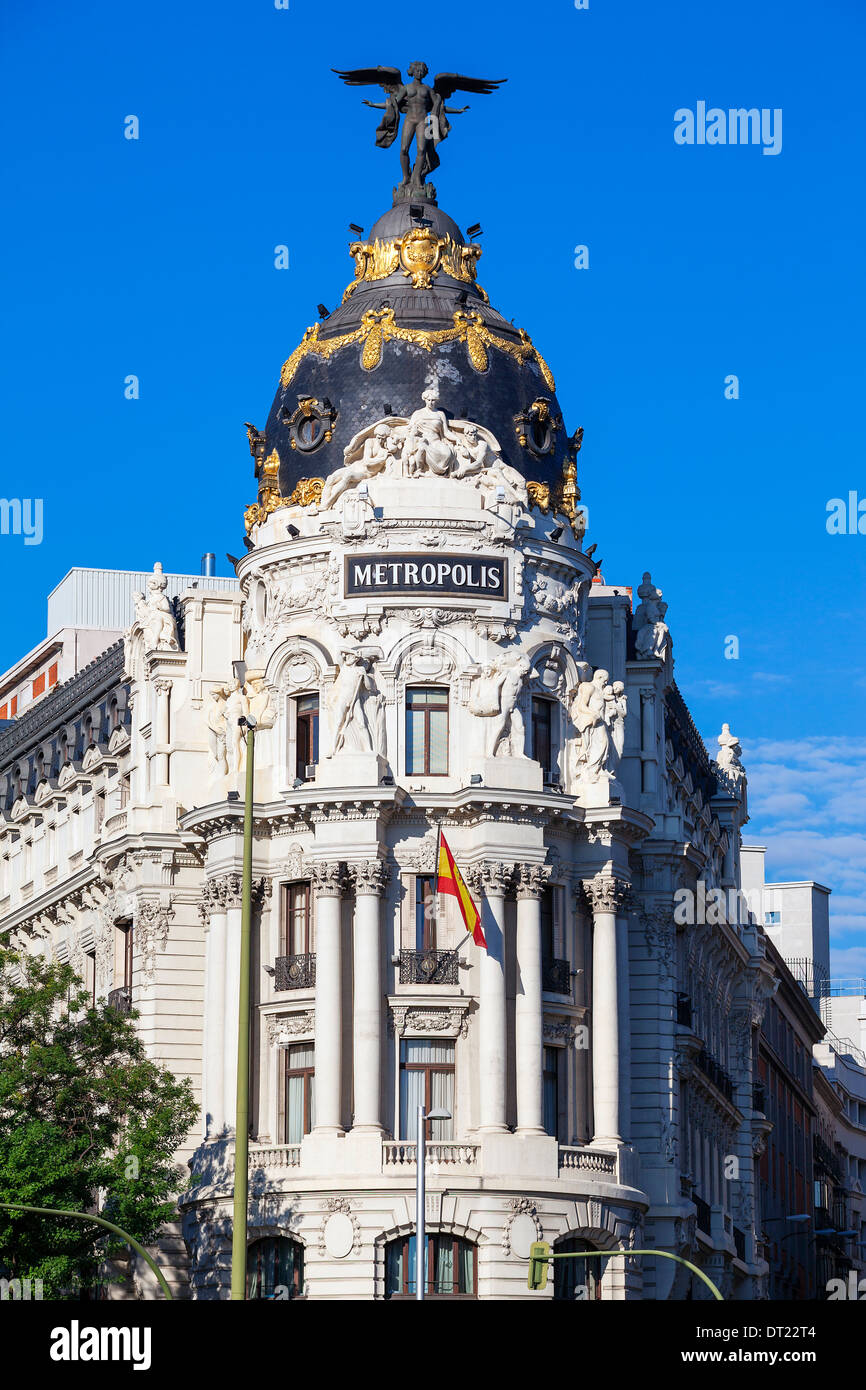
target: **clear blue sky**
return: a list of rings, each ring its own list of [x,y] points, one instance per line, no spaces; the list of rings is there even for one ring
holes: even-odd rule
[[[594,0],[581,12],[568,0],[360,8],[343,0],[186,4],[6,3],[2,15],[4,353],[2,377],[3,496],[44,498],[44,543],[0,536],[0,574],[9,604],[0,636],[0,669],[44,636],[45,595],[71,565],[196,570],[202,550],[239,553],[242,507],[255,496],[243,420],[264,424],[282,363],[323,302],[333,307],[351,276],[348,221],[368,226],[389,205],[397,155],[374,148],[375,116],[328,69],[425,59],[431,69],[509,78],[507,86],[455,120],[436,179],[440,203],[463,226],[480,219],[485,230],[479,276],[497,307],[526,327],[554,370],[568,428],[586,427],[579,479],[608,581],[637,584],[648,567],[669,601],[679,683],[708,739],[728,720],[742,739],[751,776],[752,837],[769,843],[769,872],[779,879],[817,877],[834,888],[836,969],[866,974],[866,736],[863,731],[866,661],[862,645],[866,536],[828,536],[827,501],[866,489],[863,461],[864,275],[863,265],[864,11],[860,4],[735,0],[722,6]],[[783,109],[783,149],[674,144],[674,111],[697,105]],[[290,270],[274,269],[274,246],[289,245]],[[124,117],[140,117],[140,140],[123,139]],[[140,400],[124,400],[124,377],[140,377]],[[575,245],[589,246],[590,269],[574,270]],[[739,376],[740,400],[724,399],[726,375]],[[724,659],[726,636],[739,637],[739,660]]]

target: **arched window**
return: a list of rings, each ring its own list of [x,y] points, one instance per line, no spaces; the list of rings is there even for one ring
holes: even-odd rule
[[[295,1240],[280,1235],[256,1240],[249,1245],[247,1255],[247,1299],[287,1300],[303,1297],[303,1246]]]
[[[477,1298],[477,1245],[447,1233],[427,1235],[425,1245],[426,1297]],[[415,1266],[416,1236],[412,1233],[390,1242],[385,1246],[385,1298],[416,1297]]]
[[[554,1299],[570,1301],[599,1300],[601,1296],[601,1288],[604,1260],[595,1258],[590,1260],[570,1259],[553,1261],[554,1279]],[[557,1242],[554,1249],[557,1255],[597,1249],[590,1242],[578,1237],[568,1237]]]

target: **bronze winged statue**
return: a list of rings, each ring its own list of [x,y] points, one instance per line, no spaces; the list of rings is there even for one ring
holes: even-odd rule
[[[441,163],[435,148],[447,137],[451,127],[446,116],[465,112],[469,107],[450,108],[445,103],[457,91],[491,95],[506,79],[495,80],[470,77],[455,73],[437,73],[431,88],[424,80],[429,68],[422,62],[414,62],[408,65],[408,82],[404,83],[399,68],[381,66],[343,71],[333,70],[347,85],[358,86],[378,85],[386,92],[386,102],[367,101],[363,104],[385,111],[376,133],[376,145],[388,149],[397,137],[400,116],[404,116],[400,147],[403,188],[407,193],[421,196],[428,175]],[[417,148],[414,165],[409,161],[413,139]]]

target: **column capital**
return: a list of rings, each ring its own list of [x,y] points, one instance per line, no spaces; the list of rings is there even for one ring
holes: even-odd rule
[[[209,912],[224,912],[230,908],[239,908],[242,903],[242,875],[234,871],[206,881],[202,893],[203,903]]]
[[[533,863],[516,864],[515,888],[517,899],[536,899],[542,896],[552,876],[552,868],[546,865]]]
[[[623,912],[629,901],[631,886],[627,880],[609,874],[597,873],[593,878],[581,880],[583,892],[594,912],[609,912],[619,914]]]
[[[501,861],[481,861],[469,866],[465,872],[465,878],[473,891],[489,896],[505,896],[512,885],[515,871],[514,865]]]
[[[380,859],[372,859],[359,863],[355,863],[348,866],[348,873],[354,884],[356,895],[367,894],[380,895],[384,893],[390,880],[390,866]]]
[[[346,886],[347,877],[345,865],[342,861],[316,862],[311,867],[311,879],[318,897],[342,897]]]

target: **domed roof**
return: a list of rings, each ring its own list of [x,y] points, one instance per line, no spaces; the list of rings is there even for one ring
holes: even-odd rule
[[[281,497],[310,501],[310,480],[324,479],[343,464],[343,449],[360,429],[386,416],[408,416],[421,405],[421,392],[432,384],[438,389],[438,405],[450,415],[479,423],[497,436],[504,460],[546,493],[561,488],[565,461],[574,458],[575,442],[566,435],[550,369],[525,332],[494,309],[475,277],[481,246],[467,242],[456,223],[434,203],[400,201],[376,221],[367,238],[350,244],[356,274],[335,311],[306,331],[302,341],[286,361],[263,436],[250,435],[259,473],[278,474]]]

